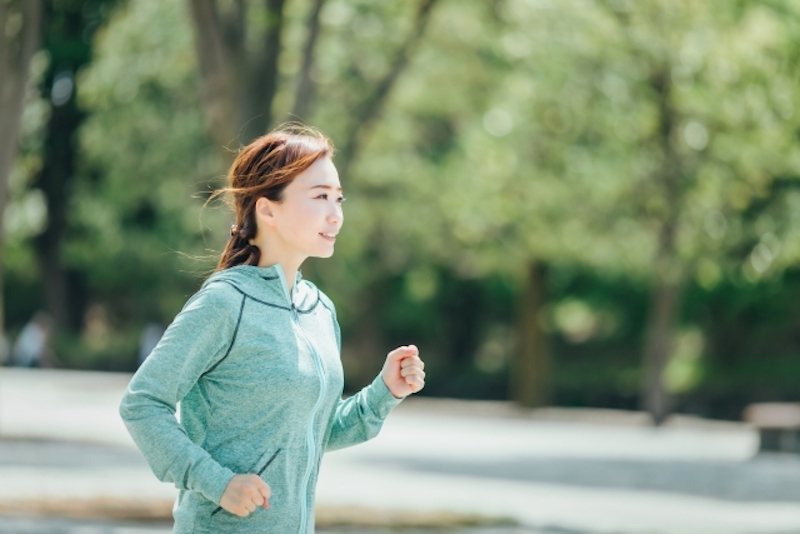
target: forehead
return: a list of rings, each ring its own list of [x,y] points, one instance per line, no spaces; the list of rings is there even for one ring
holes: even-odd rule
[[[307,189],[319,186],[323,186],[335,189],[341,189],[338,173],[331,159],[327,157],[317,159],[309,168],[297,175],[290,185],[295,189]]]

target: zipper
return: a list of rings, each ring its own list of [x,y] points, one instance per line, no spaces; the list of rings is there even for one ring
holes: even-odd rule
[[[300,324],[298,311],[294,304],[293,296],[296,280],[290,295],[285,275],[281,266],[277,265],[277,270],[286,296],[291,306],[291,315],[293,326],[303,339],[311,352],[315,365],[320,386],[318,397],[310,415],[306,429],[306,441],[308,449],[306,468],[303,476],[300,493],[302,497],[300,529],[298,534],[307,534],[309,516],[308,509],[308,487],[316,458],[316,439],[314,433],[314,426],[317,414],[323,402],[327,389],[324,377],[324,370],[321,358]]]
[[[298,315],[296,308],[292,304],[292,315],[296,327],[308,346],[312,354],[314,361],[320,386],[319,394],[308,421],[306,437],[308,449],[307,463],[301,486],[301,493],[303,500],[301,511],[301,527],[300,534],[305,534],[308,530],[308,487],[313,467],[316,462],[316,439],[314,433],[314,426],[317,414],[322,404],[326,391],[326,384],[324,378],[324,372],[321,359],[307,335],[300,325]]]

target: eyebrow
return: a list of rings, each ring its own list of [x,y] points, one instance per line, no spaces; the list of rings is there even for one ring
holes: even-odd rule
[[[335,189],[332,186],[328,185],[324,185],[320,184],[321,185],[316,185],[311,187],[310,189],[322,188],[323,189],[331,190]],[[340,188],[336,188],[337,191],[341,191],[343,190],[342,187],[338,187]]]

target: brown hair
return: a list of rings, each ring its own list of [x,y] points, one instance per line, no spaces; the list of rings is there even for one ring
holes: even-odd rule
[[[320,158],[333,156],[333,146],[329,139],[316,130],[305,128],[283,128],[256,139],[240,150],[228,173],[226,188],[215,192],[214,196],[226,193],[230,194],[237,221],[231,229],[231,236],[220,258],[216,272],[238,265],[257,265],[261,255],[259,248],[250,242],[257,234],[255,208],[257,200],[262,197],[278,202],[282,200],[284,189],[293,179]]]

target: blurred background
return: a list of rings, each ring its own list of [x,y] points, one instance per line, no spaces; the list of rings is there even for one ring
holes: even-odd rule
[[[213,269],[234,218],[224,203],[205,201],[221,185],[236,149],[281,123],[298,121],[320,128],[337,146],[335,159],[347,196],[345,226],[332,259],[304,264],[303,272],[334,299],[342,327],[348,392],[374,378],[387,351],[398,344],[417,343],[429,367],[425,396],[514,401],[520,405],[644,409],[659,423],[674,412],[737,420],[751,402],[797,400],[800,389],[800,111],[800,4],[791,1],[429,0],[386,2],[371,0],[185,0],[0,0],[0,183],[3,361],[10,365],[132,372],[190,295]]]
[[[398,3],[372,0],[0,0],[0,474],[0,533],[168,533],[175,488],[157,482],[119,421],[117,406],[125,385],[176,314],[214,268],[234,220],[225,202],[208,199],[221,186],[237,149],[280,124],[297,122],[315,126],[332,139],[346,196],[346,222],[333,259],[307,261],[302,272],[334,299],[342,329],[347,393],[372,381],[390,348],[414,342],[427,362],[427,387],[390,417],[379,440],[325,458],[318,486],[318,526],[490,528],[480,533],[785,534],[800,529],[800,454],[800,441],[800,363],[800,110],[800,2],[791,0],[413,0]],[[160,520],[152,529],[63,523],[63,519]]]

